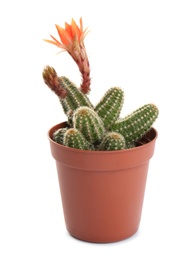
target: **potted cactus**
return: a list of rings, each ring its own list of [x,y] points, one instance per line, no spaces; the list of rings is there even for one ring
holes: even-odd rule
[[[64,214],[67,230],[72,236],[82,240],[93,242],[114,242],[130,237],[138,230],[140,222],[149,162],[151,157],[153,156],[157,132],[152,126],[158,115],[158,108],[153,104],[146,104],[131,113],[123,118],[119,118],[124,100],[124,92],[119,86],[111,87],[96,105],[92,104],[88,95],[91,89],[90,66],[84,43],[84,39],[87,33],[87,29],[83,29],[82,17],[78,26],[73,19],[70,24],[66,23],[64,28],[56,25],[60,41],[52,36],[52,40],[44,40],[55,45],[63,50],[68,52],[77,64],[82,77],[82,82],[79,89],[70,79],[64,76],[59,76],[53,67],[47,65],[43,71],[43,79],[47,86],[57,95],[66,117],[65,121],[50,128],[48,135],[52,155],[56,161],[57,170]]]

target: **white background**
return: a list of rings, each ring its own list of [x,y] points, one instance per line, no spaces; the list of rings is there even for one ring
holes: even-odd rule
[[[131,259],[138,260],[149,259],[153,260],[172,259],[196,259],[196,169],[195,165],[196,151],[195,96],[196,75],[196,2],[189,0],[168,0],[106,1],[71,0],[39,1],[9,0],[0,3],[0,114],[1,133],[0,148],[1,152],[0,173],[0,260],[17,259],[23,260],[60,259]],[[135,236],[121,242],[109,244],[91,244],[74,239],[66,232],[63,216],[55,164],[50,152],[47,131],[53,125],[66,120],[56,96],[47,88],[42,79],[42,70],[45,65],[52,65],[59,74],[67,76],[78,85],[80,84],[80,75],[76,66],[67,52],[57,55],[58,49],[42,40],[51,34],[58,37],[54,24],[63,25],[65,21],[70,22],[72,17],[78,22],[81,15],[83,17],[84,27],[89,26],[90,31],[85,40],[91,66],[92,88],[90,96],[93,103],[97,102],[108,88],[117,85],[125,90],[125,100],[122,115],[126,115],[145,103],[154,103],[159,107],[160,115],[154,126],[159,132],[154,156],[151,160],[140,229]]]

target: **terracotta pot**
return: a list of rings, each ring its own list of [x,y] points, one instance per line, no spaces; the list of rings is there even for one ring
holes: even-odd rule
[[[157,132],[153,127],[148,134],[148,143],[131,149],[116,151],[85,151],[66,147],[57,143],[52,140],[52,135],[57,128],[65,127],[66,123],[62,123],[53,127],[48,131],[52,155],[56,161],[59,182],[65,221],[67,230],[72,236],[81,240],[92,242],[113,242],[125,239],[133,235],[138,230],[140,222],[148,169],[150,158],[153,156]]]

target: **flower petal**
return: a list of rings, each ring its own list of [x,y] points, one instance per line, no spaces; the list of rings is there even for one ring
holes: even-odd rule
[[[88,26],[83,32],[83,40],[90,31],[89,29],[88,31]]]
[[[81,34],[80,30],[76,23],[75,22],[73,18],[71,24],[73,38],[77,37],[75,38],[79,41]]]
[[[80,31],[83,32],[83,25],[82,16],[80,19]]]
[[[53,40],[62,45],[63,44],[59,42],[56,38],[51,35],[50,35]]]
[[[69,25],[69,24],[65,22],[65,31],[69,34],[72,39],[73,37],[72,32],[71,25]]]
[[[57,42],[55,42],[51,40],[44,39],[44,41],[45,41],[54,45],[58,47],[63,48],[63,45],[61,43]]]
[[[69,45],[72,41],[71,37],[67,31],[58,25],[56,25],[57,30],[62,43],[65,45]]]

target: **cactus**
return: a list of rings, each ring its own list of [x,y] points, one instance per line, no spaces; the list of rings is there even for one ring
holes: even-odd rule
[[[67,91],[68,95],[66,96],[64,101],[69,109],[69,110],[74,111],[79,107],[83,106],[87,106],[91,108],[93,108],[93,106],[87,96],[80,91],[73,82],[71,82],[68,78],[64,77],[60,77],[60,79],[59,80],[64,89]]]
[[[90,101],[88,97],[77,88],[75,84],[65,77],[59,77],[56,72],[54,68],[49,66],[46,66],[43,71],[43,78],[46,84],[59,98],[61,104],[63,108],[65,114],[69,117],[71,113],[73,113],[78,107],[83,106],[87,106],[93,108],[93,106]]]
[[[103,122],[105,127],[108,129],[113,125],[118,118],[123,104],[124,98],[124,93],[121,88],[117,87],[114,87],[109,89],[99,103],[96,105],[95,110],[97,113],[101,118]]]
[[[144,105],[124,118],[119,119],[124,100],[124,91],[119,87],[113,87],[108,90],[98,104],[94,107],[87,95],[91,89],[90,88],[91,82],[89,62],[84,43],[84,39],[87,33],[87,29],[83,30],[82,18],[79,27],[72,18],[71,24],[65,23],[65,28],[56,25],[57,30],[61,41],[56,40],[52,35],[52,40],[44,40],[55,45],[68,53],[76,63],[82,76],[82,82],[79,89],[74,83],[64,76],[59,77],[54,68],[47,66],[44,69],[42,74],[44,81],[49,88],[57,95],[65,113],[68,119],[66,127],[58,130],[53,134],[53,140],[58,143],[67,146],[78,149],[89,150],[97,150],[108,151],[113,150],[131,149],[139,144],[142,144],[146,134],[152,126],[158,116],[159,111],[155,105],[151,104]]]
[[[127,145],[131,145],[144,135],[150,128],[158,116],[158,111],[157,107],[153,104],[147,104],[138,109],[129,115],[122,119],[117,120],[117,122],[112,126],[111,130],[119,133],[123,135],[125,138]]]
[[[102,121],[99,117],[95,111],[88,107],[79,107],[75,112],[73,116],[73,123],[74,127],[78,129],[90,143],[95,144],[99,143],[102,139],[103,136],[105,132],[104,126]]]
[[[126,148],[126,143],[124,138],[121,134],[114,132],[108,132],[104,137],[98,149],[99,150],[109,150],[107,151],[116,150],[121,150]]]
[[[65,132],[63,140],[63,145],[73,148],[77,149],[86,150],[92,150],[92,145],[90,145],[81,133],[80,131],[74,128],[70,128]]]
[[[60,99],[64,99],[67,95],[67,92],[65,88],[61,85],[59,78],[54,68],[49,66],[46,66],[43,71],[42,74],[45,83]]]
[[[58,143],[61,144],[63,144],[64,136],[66,132],[68,129],[69,128],[61,128],[57,130],[53,133],[53,140]]]

